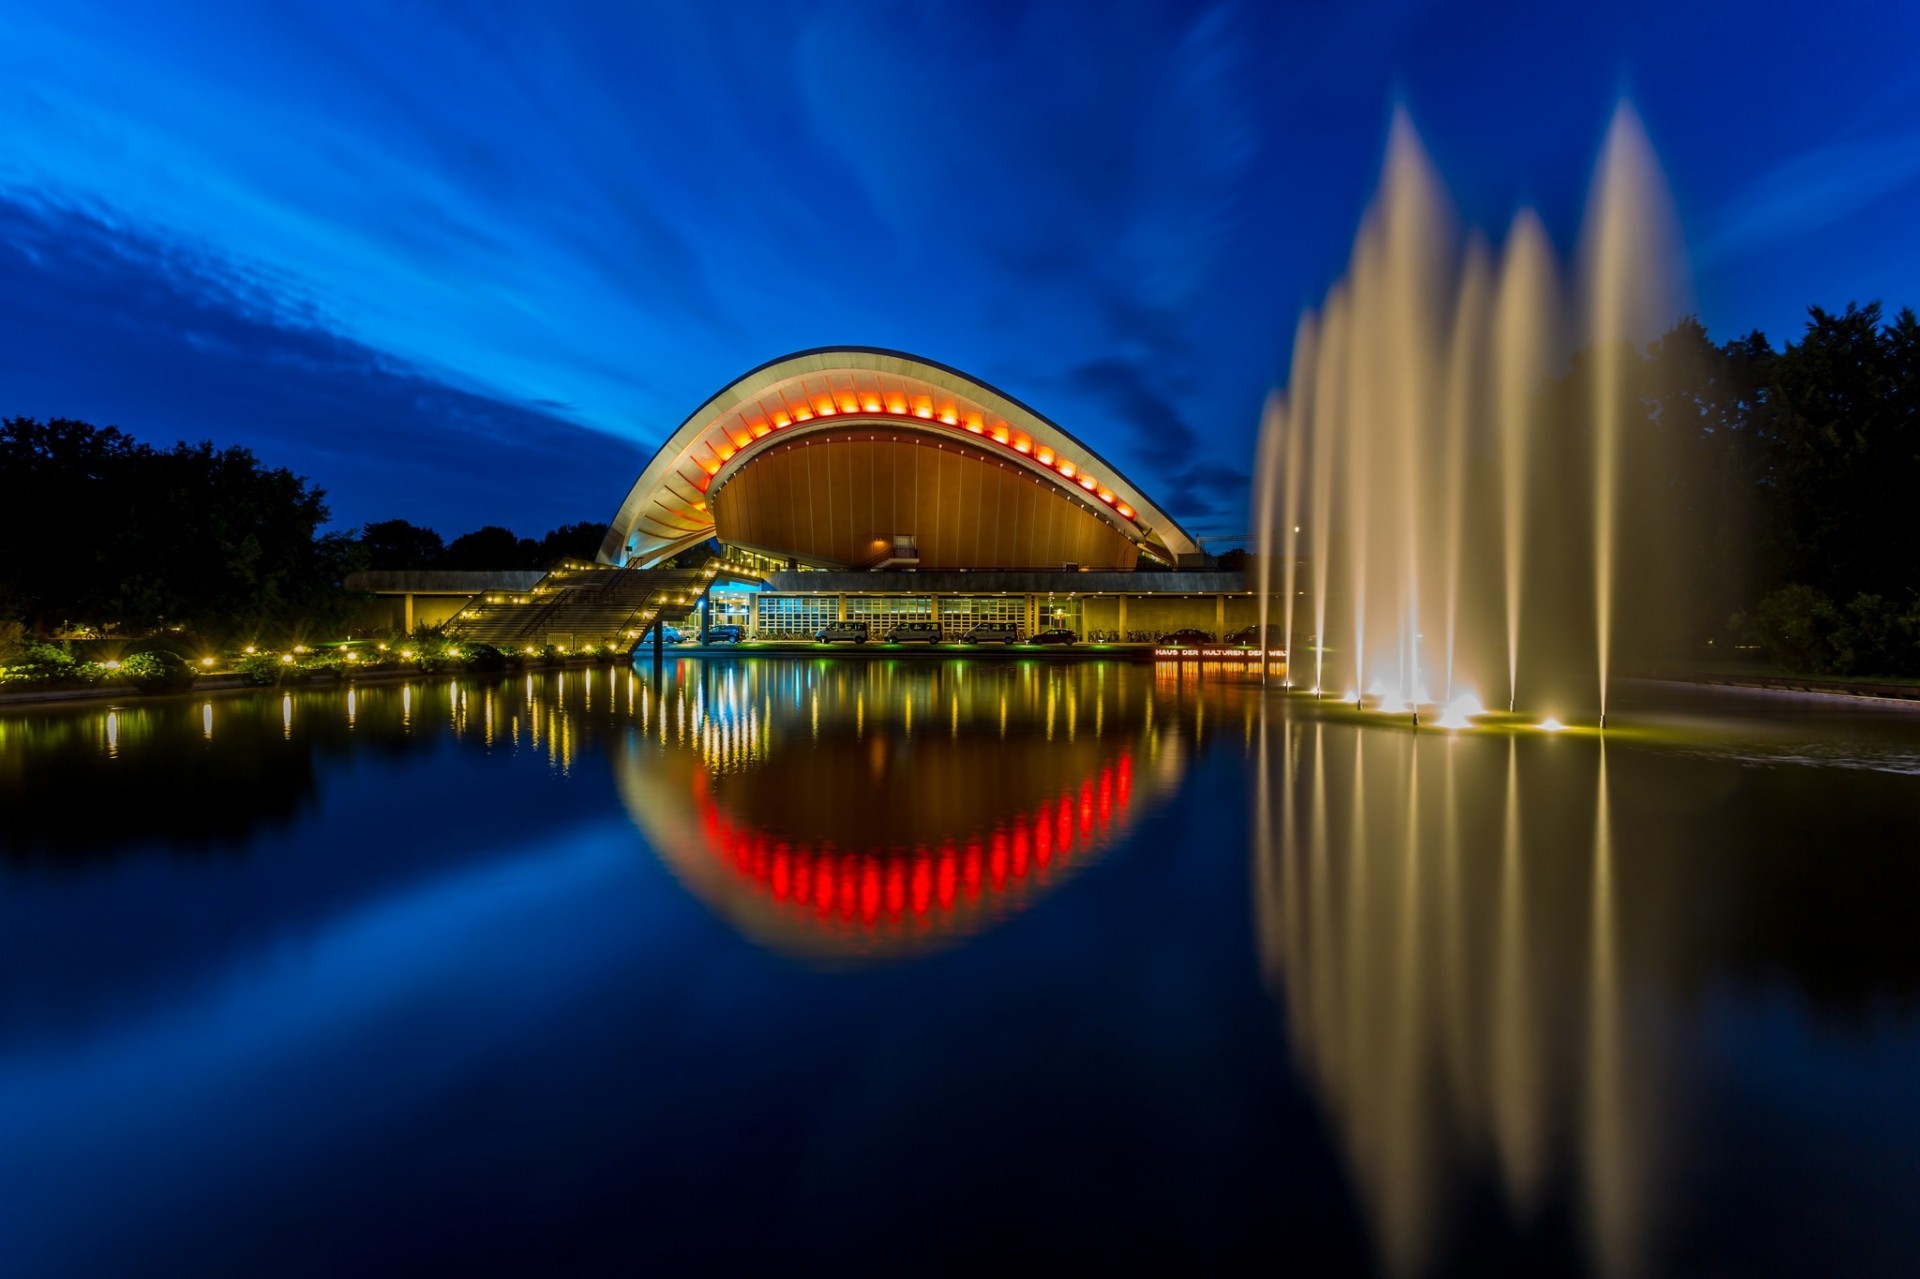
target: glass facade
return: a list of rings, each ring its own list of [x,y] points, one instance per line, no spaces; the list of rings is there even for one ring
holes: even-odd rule
[[[809,639],[822,627],[838,619],[839,597],[832,595],[811,596],[762,594],[758,638],[775,639]]]
[[[1047,597],[1036,597],[1036,610],[1038,618],[1037,629],[1065,628],[1081,632],[1081,598],[1077,596],[1061,596]]]
[[[716,589],[710,593],[711,607],[711,624],[715,626],[726,625],[738,625],[744,629],[748,626],[752,591],[724,591]]]
[[[944,636],[950,640],[958,640],[973,626],[986,621],[1013,622],[1024,632],[1027,628],[1026,613],[1026,595],[1008,595],[1004,596],[959,596],[942,598],[939,606]]]
[[[849,596],[847,600],[847,618],[851,621],[867,621],[873,638],[882,638],[892,627],[911,622],[928,623],[932,614],[932,597]]]

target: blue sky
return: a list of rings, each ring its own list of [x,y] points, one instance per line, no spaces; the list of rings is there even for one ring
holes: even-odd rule
[[[1572,245],[1591,167],[1615,102],[1631,96],[1665,165],[1692,262],[1691,298],[1714,336],[1795,334],[1807,304],[1920,300],[1920,4],[1296,3],[1001,5],[972,0],[902,4],[134,4],[32,5],[0,0],[0,413],[112,421],[140,437],[241,443],[327,488],[338,524],[401,516],[454,533],[492,521],[532,534],[565,520],[609,518],[646,454],[707,395],[743,370],[791,350],[834,343],[898,347],[963,368],[1025,400],[1092,442],[1200,534],[1240,532],[1259,404],[1283,373],[1296,317],[1340,274],[1397,105],[1409,111],[1468,224],[1501,229],[1520,203],[1536,204],[1563,250]]]

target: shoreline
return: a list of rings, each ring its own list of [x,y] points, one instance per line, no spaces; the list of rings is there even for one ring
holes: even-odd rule
[[[1812,677],[1674,675],[1627,677],[1621,682],[1756,692],[1839,701],[1857,701],[1920,707],[1920,683],[1880,683],[1824,679]]]
[[[644,669],[652,664],[650,647],[637,647],[626,662],[609,663],[601,659],[573,657],[553,665],[508,667],[498,671],[446,670],[434,672],[415,670],[370,671],[343,677],[332,673],[299,682],[259,684],[233,673],[199,676],[190,688],[149,695],[126,683],[74,688],[44,688],[0,693],[0,716],[16,708],[154,701],[244,692],[322,688],[359,684],[384,684],[425,679],[510,676],[603,667]],[[764,645],[679,645],[663,649],[663,661],[687,658],[789,658],[929,661],[934,660],[1032,660],[1068,662],[1103,660],[1141,662],[1153,661],[1152,645],[1070,646],[1019,649],[876,646],[837,645],[826,648],[809,642],[775,643]]]

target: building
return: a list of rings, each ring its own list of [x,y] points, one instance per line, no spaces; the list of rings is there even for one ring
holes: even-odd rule
[[[862,347],[801,352],[758,366],[714,394],[672,431],[630,489],[611,523],[596,564],[564,563],[533,582],[512,574],[372,573],[357,575],[348,586],[402,599],[408,628],[417,619],[495,645],[629,646],[657,620],[685,625],[696,607],[706,624],[738,623],[754,640],[809,640],[826,622],[864,620],[877,635],[899,622],[934,622],[953,640],[981,621],[1012,622],[1027,634],[1057,626],[1094,640],[1143,643],[1188,627],[1218,637],[1257,621],[1257,606],[1240,573],[1212,572],[1197,540],[1105,458],[1029,406],[952,368],[900,353]]]
[[[756,639],[806,638],[830,620],[865,620],[878,630],[903,621],[935,621],[952,637],[979,621],[1012,620],[1028,632],[1060,625],[1097,638],[1143,640],[1186,626],[1218,634],[1256,620],[1241,574],[1209,572],[1200,545],[1144,491],[1090,447],[1022,402],[955,369],[900,352],[837,347],[792,354],[747,372],[704,402],[664,442],[621,503],[599,556],[606,565],[653,568],[713,540],[734,570],[763,584],[717,585],[711,593],[712,622],[738,622]]]

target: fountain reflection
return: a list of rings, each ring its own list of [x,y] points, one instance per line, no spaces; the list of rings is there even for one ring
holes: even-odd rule
[[[882,663],[749,663],[684,668],[655,686],[641,675],[634,731],[610,742],[617,787],[635,823],[682,883],[747,936],[780,952],[834,961],[872,960],[925,952],[977,931],[1026,906],[1105,853],[1141,815],[1176,786],[1192,748],[1210,729],[1199,692],[1131,666],[974,665],[958,662],[931,669]]]
[[[1287,1007],[1298,1066],[1327,1108],[1391,1272],[1417,1274],[1438,1258],[1451,1220],[1486,1182],[1520,1230],[1540,1227],[1551,1189],[1568,1188],[1592,1266],[1602,1274],[1641,1270],[1665,1155],[1657,1125],[1672,1081],[1663,1076],[1662,1018],[1647,1015],[1662,993],[1640,984],[1638,1016],[1627,1008],[1605,744],[1594,741],[1542,751],[1515,738],[1471,740],[1373,732],[1338,722],[1287,718],[1262,726],[1256,822],[1256,907],[1263,965]],[[1656,969],[1664,957],[1656,932],[1634,960]]]

